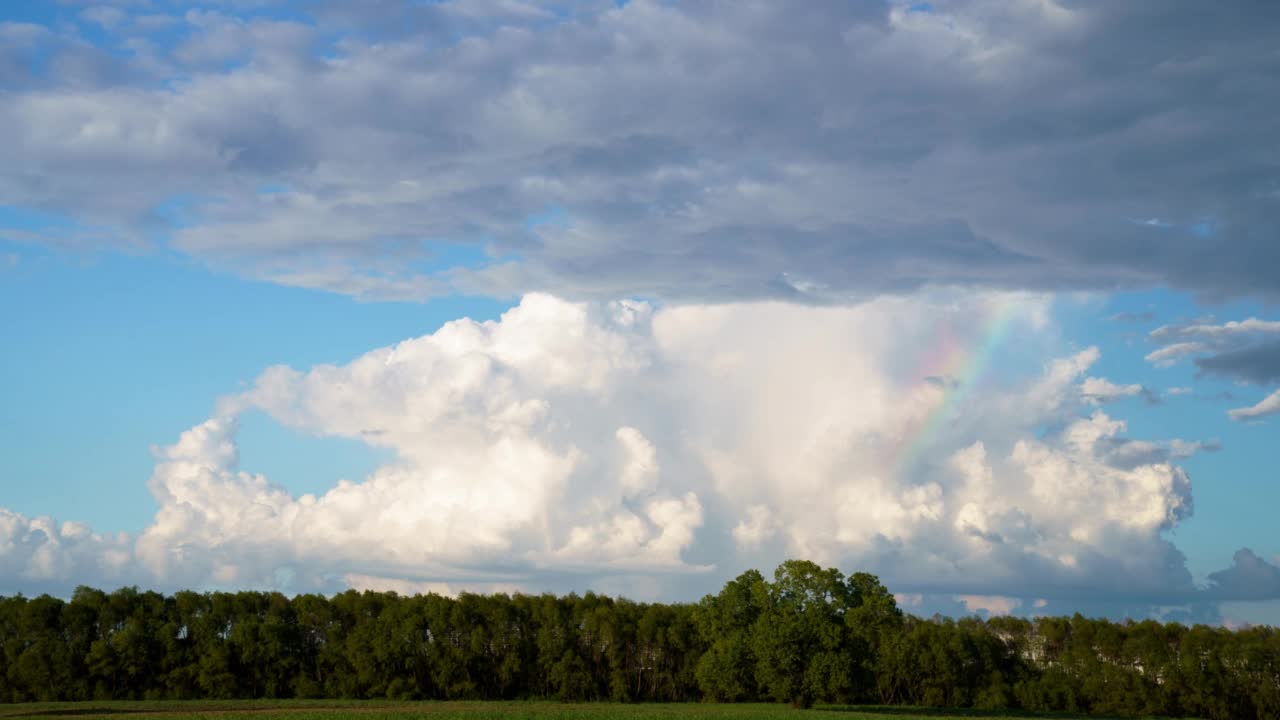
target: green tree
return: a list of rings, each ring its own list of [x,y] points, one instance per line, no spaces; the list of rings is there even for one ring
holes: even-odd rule
[[[844,616],[851,606],[855,591],[845,580],[843,574],[834,568],[824,569],[812,562],[788,560],[776,569],[773,583],[769,585],[762,613],[753,626],[752,648],[757,659],[755,680],[773,699],[790,702],[794,707],[808,707],[817,699],[831,700],[846,699],[852,692],[849,670],[856,662],[851,653],[850,634]]]
[[[735,702],[757,699],[758,689],[755,677],[757,659],[752,647],[752,634],[754,626],[768,604],[768,584],[757,570],[749,570],[728,583],[718,595],[705,597],[697,608],[695,616],[701,638],[709,646],[698,662],[696,674],[699,687],[706,699],[724,702]]]

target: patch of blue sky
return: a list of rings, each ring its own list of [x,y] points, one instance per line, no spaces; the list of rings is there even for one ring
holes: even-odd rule
[[[87,238],[109,241],[113,233],[112,229],[88,226],[65,215],[11,206],[0,206],[0,240],[10,243],[21,253],[37,253],[43,251],[29,243],[34,240],[55,246],[74,247]]]
[[[1205,217],[1189,227],[1191,233],[1203,239],[1207,239],[1211,237],[1215,234],[1217,227],[1217,222],[1215,218],[1209,217]]]
[[[219,11],[230,14],[242,21],[266,20],[296,23],[310,27],[316,31],[312,51],[315,56],[322,59],[332,59],[342,56],[338,48],[342,39],[347,36],[345,32],[337,30],[327,30],[318,25],[312,11],[316,5],[303,1],[265,3],[250,5],[243,5],[232,8],[219,8]],[[171,0],[169,5],[179,17],[191,6],[184,0]],[[180,24],[184,37],[189,34],[190,26],[184,22]],[[227,72],[242,63],[238,60],[223,68]],[[177,44],[171,37],[168,43],[161,42],[164,47],[172,47]]]
[[[242,471],[262,475],[275,484],[285,488],[295,496],[305,494],[322,495],[342,480],[362,482],[379,466],[394,459],[394,451],[376,447],[355,438],[327,436],[322,437],[285,427],[262,412],[252,411],[240,417],[239,450],[239,466]]]
[[[224,201],[215,196],[195,194],[176,194],[166,198],[155,206],[150,213],[161,222],[162,226],[155,232],[164,237],[170,231],[195,226],[200,222],[200,209]]]
[[[54,50],[52,44],[46,40],[41,40],[25,48],[26,55],[25,60],[28,76],[24,77],[17,73],[0,76],[0,89],[18,88],[46,76],[51,61],[54,55]],[[0,16],[0,24],[7,21]]]
[[[261,20],[287,21],[309,26],[317,30],[312,51],[317,58],[331,60],[342,56],[341,44],[344,39],[363,37],[372,42],[390,40],[423,29],[411,22],[396,22],[358,27],[328,26],[318,23],[314,4],[298,0],[264,3],[199,6],[180,0],[158,0],[147,4],[118,6],[128,16],[114,27],[106,28],[83,13],[90,6],[68,5],[42,0],[20,0],[0,5],[0,21],[25,22],[45,26],[61,34],[68,34],[103,51],[126,57],[136,52],[123,40],[141,35],[163,51],[172,51],[192,36],[196,27],[186,19],[187,13],[193,11],[221,13],[242,22]],[[485,37],[506,23],[477,21],[462,25],[446,37],[444,46],[451,46],[469,37]],[[533,27],[545,27],[574,20],[576,13],[573,3],[545,5],[546,19],[529,23]],[[37,76],[44,73],[52,52],[50,48],[42,48],[33,54],[32,73]],[[217,67],[224,73],[242,67],[252,58],[246,53],[223,60]],[[169,16],[174,22],[140,27],[133,21],[140,16]],[[185,74],[180,73],[155,81],[161,88],[185,81]],[[444,4],[438,0],[421,0],[418,5]]]
[[[72,21],[81,8],[66,5],[46,0],[14,0],[3,4],[0,14],[0,22],[17,22],[37,24],[47,26],[55,25],[60,22]]]
[[[913,0],[883,0],[886,5],[896,7],[908,13],[913,13],[932,14],[936,13],[936,9],[932,3]]]
[[[122,36],[114,30],[86,18],[83,14],[90,5],[65,5],[61,3],[34,0],[20,1],[5,3],[0,8],[0,22],[20,22],[41,25],[56,33],[73,35],[77,41],[91,45],[98,49],[120,57],[127,57],[135,54],[133,49],[121,43]],[[45,43],[34,54],[33,74],[42,74],[51,55],[50,48]]]
[[[551,205],[539,212],[528,216],[525,221],[526,229],[533,230],[543,226],[552,226],[566,228],[572,225],[571,218],[566,209],[557,205]]]
[[[241,22],[260,20],[288,21],[315,27],[316,23],[305,2],[281,2],[201,7],[182,0],[170,0],[145,4],[117,6],[126,16],[116,25],[106,28],[86,14],[91,5],[66,5],[45,0],[20,0],[0,5],[0,22],[25,22],[44,26],[58,34],[69,35],[102,51],[121,57],[131,57],[137,52],[126,40],[142,36],[163,51],[172,51],[194,34],[195,26],[185,17],[190,10],[223,13]],[[50,59],[56,51],[56,44],[45,43],[32,52],[31,73],[37,76],[44,75]],[[321,32],[316,40],[315,53],[317,57],[333,57],[337,55],[336,46],[343,36],[341,32]],[[219,67],[224,73],[243,66],[251,59],[248,53],[224,60]],[[143,27],[134,22],[141,16],[168,16],[172,23],[150,23]],[[184,80],[184,75],[179,74],[157,81],[162,88]]]
[[[264,368],[281,363],[303,370],[322,363],[342,364],[372,349],[431,332],[456,318],[494,319],[510,305],[501,301],[459,297],[438,298],[429,303],[355,303],[342,296],[245,280],[210,272],[196,262],[161,254],[132,256],[109,253],[86,257],[71,253],[31,250],[0,275],[0,344],[6,348],[0,359],[0,428],[0,505],[29,515],[49,512],[49,498],[58,498],[58,518],[88,521],[98,530],[138,530],[148,523],[155,508],[145,485],[154,465],[149,448],[173,443],[180,432],[208,418],[218,397],[246,389]],[[314,491],[317,485],[368,472],[376,458],[340,440],[328,450],[318,449],[330,439],[284,439],[279,431],[266,430],[266,440],[244,434],[248,460],[282,475],[277,480],[294,491]],[[290,458],[305,441],[308,454],[327,460],[310,465]],[[250,419],[250,430],[262,430]]]
[[[87,43],[104,52],[119,57],[131,57],[136,53],[133,49],[121,43],[122,36],[115,29],[105,27],[97,22],[81,21],[76,25],[76,39]]]
[[[1153,406],[1141,397],[1128,398],[1107,406],[1108,415],[1127,422],[1129,437],[1148,440],[1220,441],[1223,451],[1198,454],[1178,462],[1192,477],[1195,513],[1171,533],[1187,557],[1190,570],[1202,580],[1207,573],[1227,566],[1234,551],[1245,545],[1267,558],[1280,553],[1280,541],[1275,534],[1271,509],[1280,505],[1280,485],[1262,469],[1272,467],[1275,427],[1232,421],[1226,410],[1254,404],[1267,390],[1200,373],[1188,359],[1168,367],[1155,367],[1143,358],[1157,347],[1148,340],[1148,333],[1159,325],[1203,317],[1210,311],[1219,322],[1266,315],[1257,302],[1237,301],[1207,308],[1185,293],[1163,289],[1113,294],[1100,303],[1061,304],[1057,317],[1066,335],[1081,346],[1097,345],[1102,357],[1089,373],[1121,385],[1139,383],[1160,394],[1161,403]],[[1171,388],[1190,388],[1189,395],[1169,395]],[[1123,321],[1112,319],[1119,314],[1129,319]]]
[[[72,230],[82,226],[74,220],[66,216],[32,209],[8,205],[0,205],[0,233],[7,229],[24,231],[39,232],[58,230]]]

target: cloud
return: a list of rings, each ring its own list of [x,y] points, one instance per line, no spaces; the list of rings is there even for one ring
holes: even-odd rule
[[[1183,342],[1167,345],[1149,353],[1144,357],[1147,361],[1158,367],[1171,367],[1181,358],[1209,351],[1210,347],[1206,344],[1197,342]]]
[[[468,582],[463,590],[445,582],[423,582],[350,573],[341,578],[350,588],[378,592],[394,592],[402,596],[424,595],[430,593],[452,597],[464,592],[491,594],[496,593],[513,594],[521,590],[520,586],[507,583],[484,583]]]
[[[295,23],[232,5],[180,17],[180,31],[96,15],[115,29],[99,48],[67,29],[4,25],[0,32],[29,39],[1,45],[0,74],[7,88],[0,120],[0,193],[9,203],[107,230],[91,238],[95,247],[160,241],[216,268],[271,281],[378,299],[418,298],[458,291],[511,297],[543,289],[578,298],[634,296],[723,301],[771,298],[841,302],[932,285],[1049,290],[1167,284],[1215,295],[1278,294],[1274,171],[1255,150],[1270,143],[1280,81],[1270,33],[1280,9],[1258,2],[1247,12],[1205,11],[1196,3],[954,1],[925,14],[885,0],[783,7],[773,2],[711,2],[687,6],[639,0],[627,4],[576,3],[558,16],[524,3],[316,3]],[[439,260],[430,247],[441,240],[472,248],[467,260]],[[32,75],[32,60],[45,57],[49,68]],[[38,239],[67,243],[56,228]],[[532,222],[554,210],[564,222]]]
[[[27,75],[29,66],[28,57],[46,46],[52,35],[48,29],[42,26],[28,23],[8,22],[0,22],[0,87],[22,84]]]
[[[1252,406],[1228,411],[1229,416],[1235,420],[1257,420],[1274,415],[1280,414],[1280,388]]]
[[[1164,325],[1150,332],[1149,340],[1162,346],[1147,355],[1146,360],[1158,366],[1167,367],[1186,357],[1194,357],[1194,362],[1202,372],[1258,384],[1273,382],[1280,378],[1280,322],[1250,318],[1242,321],[1231,321],[1224,323],[1198,322]]]
[[[1158,366],[1169,367],[1185,357],[1191,357],[1201,373],[1229,378],[1242,383],[1269,385],[1280,381],[1280,321],[1251,318],[1214,325],[1213,321],[1198,321],[1161,326],[1150,333],[1150,340],[1165,345],[1148,354],[1145,359]],[[1256,420],[1280,412],[1280,391],[1276,391],[1251,407],[1229,410],[1228,415],[1234,420]]]
[[[754,505],[746,508],[746,516],[733,528],[732,535],[740,547],[746,549],[757,549],[766,541],[774,537],[778,530],[772,520],[772,514],[765,505]]]
[[[1257,555],[1245,547],[1234,554],[1232,565],[1227,569],[1209,574],[1210,585],[1206,593],[1212,596],[1228,597],[1236,601],[1253,601],[1273,599],[1280,595],[1280,569]]]
[[[954,600],[963,604],[968,613],[976,614],[980,612],[985,615],[1010,615],[1023,604],[1020,599],[1001,596],[959,595]]]
[[[1202,358],[1197,358],[1195,362],[1198,368],[1207,373],[1239,379],[1258,384],[1268,384],[1280,381],[1280,339]]]
[[[1061,357],[1053,329],[1042,324],[1045,299],[1031,296],[941,293],[833,307],[762,303],[655,307],[639,302],[583,303],[530,294],[495,322],[453,321],[433,333],[369,352],[345,365],[267,369],[246,392],[224,398],[214,415],[157,452],[150,488],[160,510],[138,537],[109,539],[19,518],[9,536],[29,539],[0,545],[4,581],[57,583],[127,581],[162,587],[276,587],[289,591],[355,586],[393,589],[522,587],[530,590],[620,587],[657,597],[681,597],[712,590],[732,572],[797,557],[879,573],[895,591],[933,597],[968,595],[1047,598],[1063,605],[1084,597],[1113,609],[1180,601],[1197,593],[1180,552],[1164,537],[1193,511],[1190,477],[1172,461],[1204,446],[1128,438],[1125,424],[1084,400],[1081,387],[1100,353],[1094,348]],[[240,465],[238,416],[260,410],[288,428],[314,435],[355,439],[389,452],[387,462],[359,482],[341,481],[323,493],[298,496]],[[945,353],[980,351],[994,317],[1008,320],[1008,341],[1036,356],[1026,366],[1002,366],[988,378],[943,384],[929,380],[956,360]]]
[[[1219,325],[1198,322],[1162,326],[1152,331],[1150,335],[1153,340],[1159,341],[1197,339],[1208,340],[1258,335],[1280,334],[1280,321],[1269,321],[1256,318],[1249,318],[1242,321],[1230,321]]]
[[[1222,451],[1222,446],[1221,442],[1217,440],[1199,441],[1188,441],[1177,439],[1170,441],[1169,456],[1175,459],[1181,459],[1189,457],[1199,453],[1206,452],[1212,453]]]
[[[1189,458],[1197,454],[1221,451],[1221,444],[1218,440],[1194,441],[1174,439],[1158,442],[1139,440],[1121,436],[1126,429],[1125,423],[1095,412],[1090,425],[1078,424],[1073,431],[1081,438],[1088,438],[1097,445],[1097,452],[1106,458],[1109,463],[1118,467],[1133,468]]]
[[[114,29],[127,19],[128,14],[120,8],[107,5],[96,5],[80,11],[79,16],[81,20],[99,25],[109,31]]]
[[[74,578],[93,578],[102,582],[117,583],[137,577],[132,561],[132,551],[127,535],[112,536],[96,534],[83,524],[74,522],[58,523],[50,517],[30,518],[0,507],[0,592],[8,594],[20,591],[31,592],[66,590]]]
[[[1138,313],[1127,311],[1113,314],[1110,318],[1113,322],[1125,323],[1149,323],[1155,320],[1155,313],[1151,311],[1145,311]]]
[[[1081,393],[1086,401],[1095,405],[1105,404],[1126,397],[1141,397],[1149,404],[1159,404],[1161,401],[1158,395],[1149,389],[1139,384],[1117,385],[1103,378],[1089,377],[1081,384]]]

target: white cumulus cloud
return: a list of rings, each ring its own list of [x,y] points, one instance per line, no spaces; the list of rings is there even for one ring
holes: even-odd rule
[[[1032,296],[938,293],[829,308],[766,303],[656,307],[637,302],[573,303],[545,295],[529,295],[495,322],[457,320],[428,335],[374,350],[344,365],[267,369],[247,391],[223,399],[214,415],[159,451],[150,487],[160,507],[152,523],[135,538],[103,537],[81,527],[4,515],[0,565],[11,582],[133,581],[164,586],[372,587],[408,591],[416,589],[616,587],[618,578],[652,578],[646,593],[686,596],[690,586],[713,590],[723,573],[797,556],[880,573],[899,593],[1048,598],[1082,592],[1126,602],[1195,592],[1181,555],[1163,535],[1192,512],[1190,479],[1172,460],[1203,448],[1193,442],[1128,439],[1125,425],[1088,401],[1101,388],[1125,387],[1086,374],[1100,354],[1093,348],[1061,357],[1041,299]],[[252,409],[305,434],[351,438],[389,451],[389,461],[358,482],[342,481],[323,493],[295,495],[239,463],[237,417]],[[1009,342],[1040,350],[1044,363],[996,368],[963,381],[936,379],[983,347],[995,316],[1008,320]]]

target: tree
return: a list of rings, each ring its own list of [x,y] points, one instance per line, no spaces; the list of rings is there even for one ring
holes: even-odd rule
[[[569,700],[664,701],[744,701],[770,698],[803,706],[818,701],[876,700],[892,704],[1218,718],[1273,718],[1280,714],[1280,633],[1270,628],[1227,629],[1150,621],[1117,623],[1087,618],[920,619],[904,615],[878,577],[789,560],[777,569],[771,582],[753,569],[696,604],[638,603],[596,594],[523,596],[463,594],[457,598],[349,591],[331,597],[257,592],[160,594],[127,587],[110,593],[79,587],[68,602],[54,597],[0,597],[0,702],[100,699],[308,697],[445,699],[542,697]]]
[[[768,587],[764,578],[757,570],[749,570],[727,584],[718,595],[705,597],[697,608],[695,615],[701,639],[709,646],[699,661],[696,672],[699,687],[707,699],[724,702],[734,702],[755,699],[759,693],[755,678],[756,656],[752,648],[752,635],[754,626],[768,603]]]
[[[757,659],[756,678],[761,687],[777,700],[790,702],[794,707],[809,707],[817,699],[845,699],[852,693],[849,671],[856,661],[851,652],[850,634],[844,616],[853,604],[855,589],[845,582],[843,574],[835,568],[823,569],[813,562],[789,560],[778,567],[765,598],[763,610],[753,626],[752,649]]]

